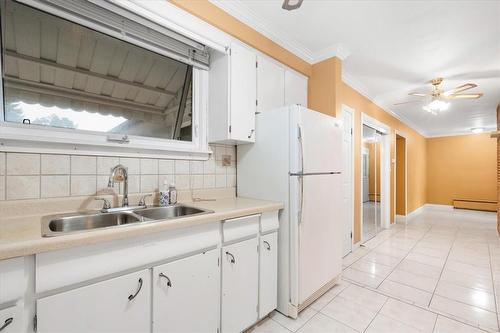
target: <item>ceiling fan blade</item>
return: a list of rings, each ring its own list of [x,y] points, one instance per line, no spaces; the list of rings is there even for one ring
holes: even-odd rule
[[[469,94],[455,94],[448,96],[445,97],[448,99],[475,99],[479,98],[483,96],[483,93],[471,93]]]
[[[425,97],[430,95],[432,94],[420,93],[409,93],[409,95],[414,96],[421,97]]]
[[[421,101],[414,100],[416,101],[411,101],[396,103],[392,105],[396,106],[399,105],[408,104],[412,103],[421,102]]]
[[[472,83],[468,83],[463,85],[449,90],[443,93],[444,96],[448,96],[459,93],[460,92],[477,87],[477,85]]]

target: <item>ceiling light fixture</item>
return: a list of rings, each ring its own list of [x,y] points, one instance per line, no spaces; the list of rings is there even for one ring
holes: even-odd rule
[[[282,7],[283,9],[291,11],[292,10],[298,9],[302,4],[303,0],[284,0]]]
[[[439,114],[442,111],[444,111],[448,109],[450,105],[450,103],[438,99],[434,99],[427,105],[423,106],[423,110],[435,115]]]
[[[484,132],[484,128],[480,127],[475,127],[477,128],[471,128],[471,132],[475,134],[479,134],[483,132]]]

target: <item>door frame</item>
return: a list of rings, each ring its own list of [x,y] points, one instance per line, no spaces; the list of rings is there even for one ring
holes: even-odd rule
[[[381,208],[381,222],[380,224],[382,228],[388,228],[390,225],[390,175],[390,168],[391,128],[384,123],[362,112],[360,119],[360,128],[359,137],[360,147],[358,152],[360,157],[362,156],[363,125],[369,126],[385,134],[381,136],[381,163],[380,161],[381,173],[380,189],[381,198],[380,202]],[[363,239],[363,189],[362,191],[363,171],[360,167],[360,182],[361,190],[359,195],[360,203],[359,207],[360,217],[360,228],[361,236],[360,234],[361,243],[362,243],[368,240]]]
[[[397,136],[403,137],[405,140],[405,149],[404,151],[405,169],[404,181],[405,185],[405,194],[404,192],[405,200],[405,215],[399,218],[400,222],[407,223],[408,209],[408,136],[405,132],[395,129],[394,140],[394,150],[395,148],[394,154],[395,158],[393,179],[394,177],[394,209],[395,223],[398,222],[398,215],[396,214],[397,190],[397,148],[396,144]]]
[[[351,124],[349,124],[351,129],[351,148],[350,146],[351,152],[351,190],[350,207],[349,207],[351,214],[351,244],[349,253],[352,252],[353,247],[354,235],[354,225],[355,221],[354,217],[355,197],[354,193],[355,193],[355,144],[354,128],[355,124],[355,109],[344,104],[341,105],[342,114],[345,112],[351,114]],[[344,146],[344,140],[343,143]]]

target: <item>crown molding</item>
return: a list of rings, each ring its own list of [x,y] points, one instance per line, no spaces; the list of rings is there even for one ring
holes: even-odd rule
[[[247,6],[239,0],[230,1],[218,0],[208,0],[213,4],[245,24],[249,26],[282,47],[291,52],[311,65],[314,58],[312,52],[306,47],[297,41],[290,37],[284,32],[271,27],[263,21]]]
[[[342,81],[347,84],[369,100],[376,105],[392,116],[400,121],[410,128],[416,131],[417,133],[426,138],[430,136],[421,128],[406,118],[398,114],[392,110],[389,106],[384,103],[377,102],[375,94],[371,93],[369,89],[357,79],[344,70],[342,72]]]
[[[351,53],[346,47],[341,44],[334,44],[317,52],[313,54],[312,60],[312,64],[314,64],[330,58],[332,57],[336,57],[342,60],[342,61],[346,59]]]

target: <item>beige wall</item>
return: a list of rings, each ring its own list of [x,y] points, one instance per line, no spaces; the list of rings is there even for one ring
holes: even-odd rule
[[[492,139],[489,134],[481,134],[477,135],[468,135],[432,138],[427,139],[427,203],[451,205],[453,199],[492,200],[496,200],[497,188],[494,180],[496,176],[496,140]]]

